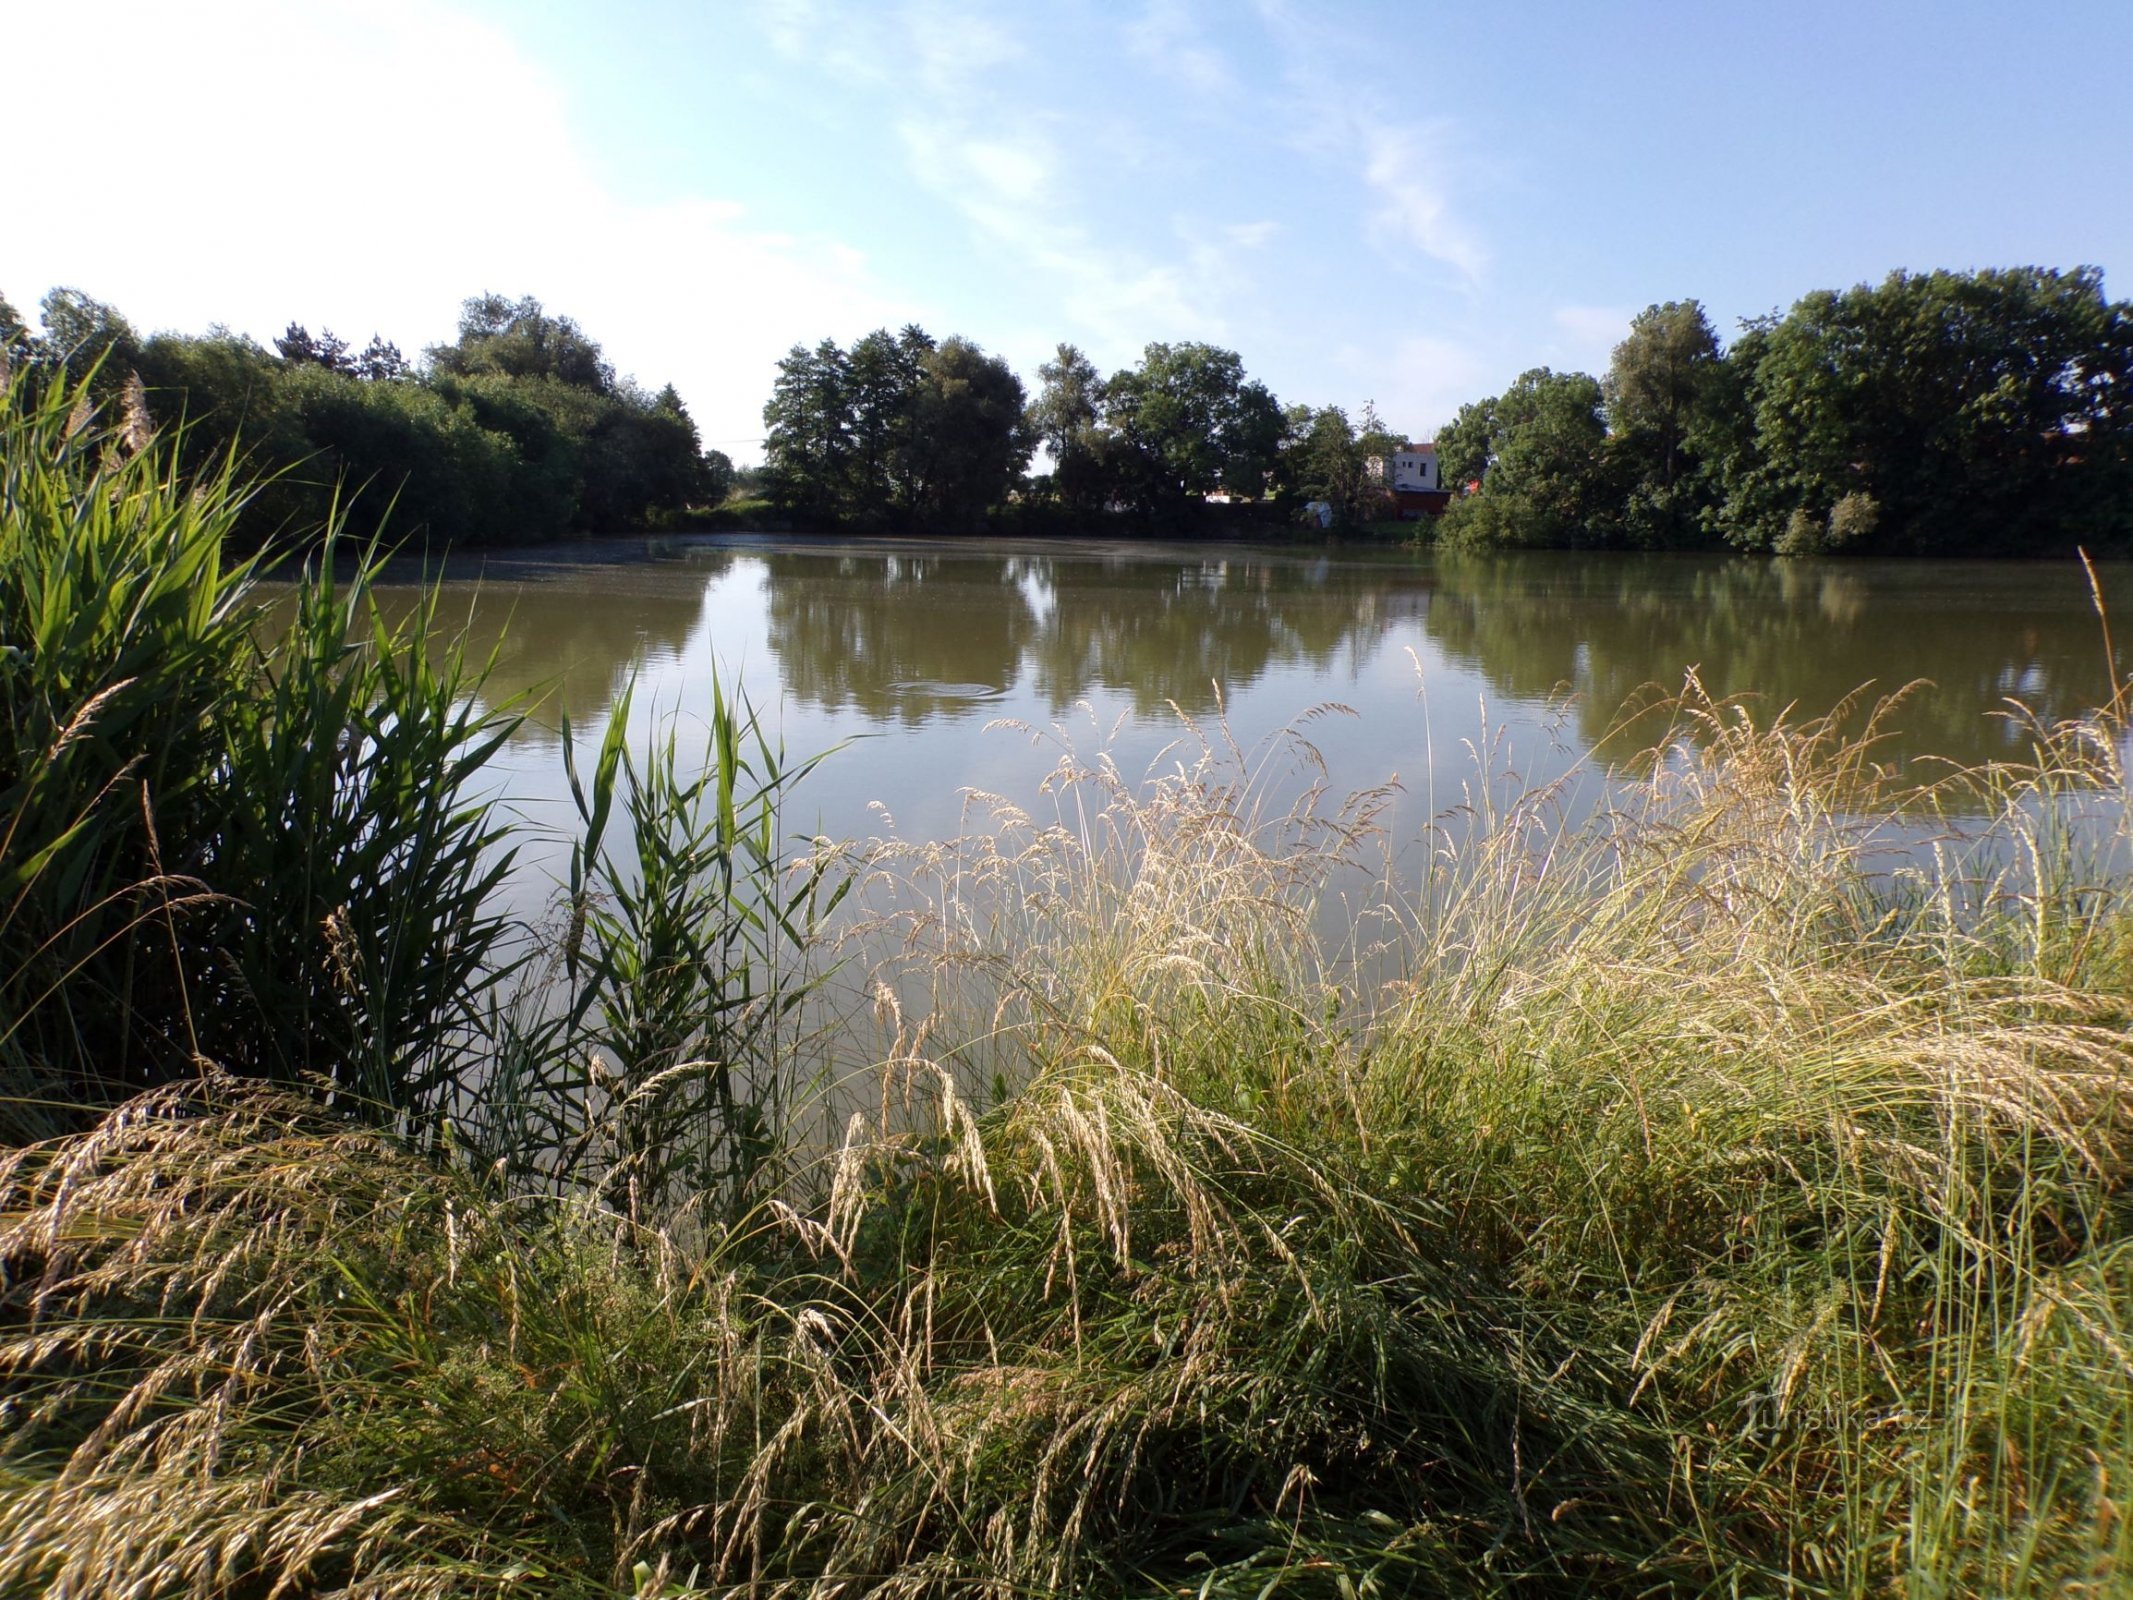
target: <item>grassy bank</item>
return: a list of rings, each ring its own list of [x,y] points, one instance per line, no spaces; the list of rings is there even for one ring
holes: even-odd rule
[[[1360,924],[1371,961],[1319,946],[1319,897],[1374,840],[1373,800],[1271,811],[1224,751],[1146,790],[1093,766],[1060,774],[1060,824],[1003,809],[966,840],[860,864],[858,898],[886,892],[868,949],[892,952],[871,1009],[837,1019],[839,1055],[875,1064],[804,1104],[792,1098],[793,961],[844,861],[785,871],[773,826],[785,765],[730,708],[713,712],[707,767],[607,744],[575,778],[583,837],[555,927],[493,933],[494,959],[416,1049],[397,1044],[360,973],[326,985],[368,1078],[171,1046],[189,1010],[124,1037],[155,1081],[109,1081],[70,1015],[130,994],[114,954],[133,939],[184,986],[222,947],[195,930],[240,903],[273,939],[310,937],[275,880],[216,882],[229,816],[265,808],[216,755],[182,871],[145,747],[108,737],[110,772],[43,804],[47,767],[85,757],[131,666],[58,673],[61,645],[19,641],[9,612],[17,793],[3,933],[50,977],[8,995],[9,1084],[58,1123],[22,1126],[0,1168],[0,1593],[270,1594],[1937,1595],[2123,1592],[2133,1484],[2128,954],[2116,724],[2034,730],[2028,767],[1951,775],[1939,796],[1897,792],[1875,763],[1871,716],[1769,726],[1689,695],[1635,804],[1573,825],[1543,793],[1451,818],[1422,894]],[[466,691],[375,706],[419,652],[405,636],[334,655],[321,628],[232,666],[184,733],[242,727],[262,684],[344,684],[371,744],[445,737],[470,778],[494,729]],[[72,523],[9,485],[6,536],[59,562],[82,518],[128,504],[157,528],[198,501],[51,400],[43,455],[11,443],[10,468],[72,486]],[[422,852],[378,843],[397,812],[338,766],[325,811],[372,819],[314,845],[327,878],[358,847],[385,888]],[[1956,793],[1991,836],[1889,856]],[[444,792],[477,864],[500,859],[491,814]],[[469,936],[474,910],[400,927],[404,946]],[[86,907],[119,933],[54,966]],[[201,559],[183,592],[232,581]]]

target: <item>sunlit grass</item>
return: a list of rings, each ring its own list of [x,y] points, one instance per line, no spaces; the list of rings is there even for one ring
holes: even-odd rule
[[[1636,784],[1589,817],[1481,774],[1426,838],[1426,881],[1329,941],[1323,899],[1374,878],[1388,796],[1333,797],[1316,785],[1308,720],[1268,754],[1189,728],[1167,774],[1145,784],[1062,749],[1038,815],[985,796],[955,842],[786,861],[775,823],[789,764],[736,706],[714,706],[701,779],[677,742],[631,754],[618,716],[574,781],[581,835],[560,915],[473,1032],[439,1132],[352,1096],[198,1068],[74,1133],[18,1147],[0,1166],[0,1593],[503,1595],[2021,1595],[2122,1593],[2133,1492],[2133,1107],[2126,1103],[2133,976],[2122,728],[2111,715],[2030,732],[2028,764],[1946,775],[1937,793],[1901,790],[1877,758],[1890,705],[1764,722],[1687,687]],[[827,901],[850,872],[863,935],[846,969],[872,981],[838,1039],[874,1065],[807,1098],[786,1071]]]

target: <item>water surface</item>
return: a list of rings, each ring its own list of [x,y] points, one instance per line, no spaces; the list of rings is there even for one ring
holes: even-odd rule
[[[1618,726],[1622,707],[1648,685],[1677,690],[1691,671],[1713,695],[1754,694],[1764,712],[1820,713],[1862,688],[1874,694],[1917,682],[1895,723],[1888,759],[1974,763],[2022,751],[2014,701],[2046,719],[2077,714],[2108,699],[2112,677],[2086,577],[2077,563],[1823,562],[1555,553],[1488,557],[1240,546],[806,540],[745,536],[494,553],[448,565],[446,613],[467,619],[477,650],[497,652],[490,693],[526,696],[534,712],[505,759],[505,785],[530,818],[561,822],[561,727],[589,744],[625,685],[634,681],[633,738],[677,719],[688,744],[715,677],[745,693],[796,757],[842,746],[807,782],[788,818],[795,834],[942,838],[960,829],[971,790],[1028,801],[1062,749],[1110,752],[1128,778],[1166,769],[1224,731],[1248,756],[1298,722],[1338,793],[1396,781],[1395,827],[1416,827],[1457,799],[1480,758],[1544,782],[1598,750],[1601,763],[1629,758],[1658,725]],[[2104,591],[2133,598],[2133,568],[2104,568]]]

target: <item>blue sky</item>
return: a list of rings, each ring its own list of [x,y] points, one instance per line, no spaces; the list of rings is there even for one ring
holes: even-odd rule
[[[450,335],[460,299],[483,289],[532,294],[582,322],[626,372],[679,386],[710,442],[753,460],[776,357],[792,344],[915,320],[1003,353],[1029,381],[1058,340],[1077,342],[1108,371],[1152,340],[1207,339],[1233,348],[1284,402],[1376,404],[1390,424],[1421,436],[1533,364],[1601,370],[1634,311],[1658,299],[1701,298],[1718,327],[1899,268],[2098,264],[2114,277],[2133,260],[2133,128],[2122,78],[2133,53],[2133,3],[1675,3],[1303,4],[1296,0],[1047,1],[663,0],[112,1],[85,35],[80,12],[41,0],[0,0],[16,148],[0,239],[0,289],[24,311],[59,282],[114,302],[144,329],[225,324],[267,340],[292,318],[361,341],[377,330],[411,351]]]

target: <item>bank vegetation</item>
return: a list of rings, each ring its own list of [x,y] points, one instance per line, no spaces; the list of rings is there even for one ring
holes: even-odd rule
[[[782,837],[776,802],[801,770],[725,702],[648,754],[625,746],[622,711],[572,766],[578,841],[552,918],[508,926],[488,894],[520,824],[483,797],[483,766],[512,726],[432,608],[398,630],[324,562],[275,610],[228,546],[252,487],[232,473],[189,478],[141,413],[15,386],[0,463],[0,1055],[9,1143],[0,1178],[0,1593],[163,1595],[1909,1595],[2125,1593],[2133,1510],[2133,1169],[2126,790],[2119,711],[2029,732],[2029,759],[1906,789],[1876,762],[1877,710],[1767,720],[1688,690],[1668,703],[1643,783],[1589,820],[1487,780],[1409,846],[1425,880],[1325,947],[1321,907],[1384,843],[1385,797],[1317,793],[1303,724],[1290,748],[1300,793],[1209,731],[1149,785],[1070,754],[1042,817],[1001,804],[962,840],[863,857]],[[825,914],[847,889],[844,971]]]
[[[1466,403],[1440,433],[1430,494],[1392,495],[1386,466],[1411,437],[1372,405],[1281,403],[1233,351],[1199,341],[1155,342],[1108,376],[1076,345],[1061,343],[1030,384],[972,340],[910,326],[791,347],[763,409],[762,465],[737,472],[724,451],[704,448],[681,395],[619,376],[585,329],[534,300],[486,293],[465,301],[456,337],[411,361],[377,335],[364,348],[293,322],[270,350],[226,329],[142,337],[116,308],[64,287],[44,297],[40,335],[0,298],[0,350],[17,366],[90,381],[108,404],[133,374],[157,417],[186,420],[178,445],[188,474],[211,475],[234,450],[260,478],[237,530],[248,545],[308,536],[336,515],[360,537],[383,525],[436,544],[517,542],[690,527],[949,535],[1084,533],[1266,537],[1303,528],[1456,547],[1742,552],[1788,556],[2060,556],[2133,553],[2133,302],[2110,300],[2096,268],[1895,272],[1880,283],[1812,292],[1723,336],[1693,298],[1652,305],[1634,318],[1603,374],[1531,368],[1500,393]]]

